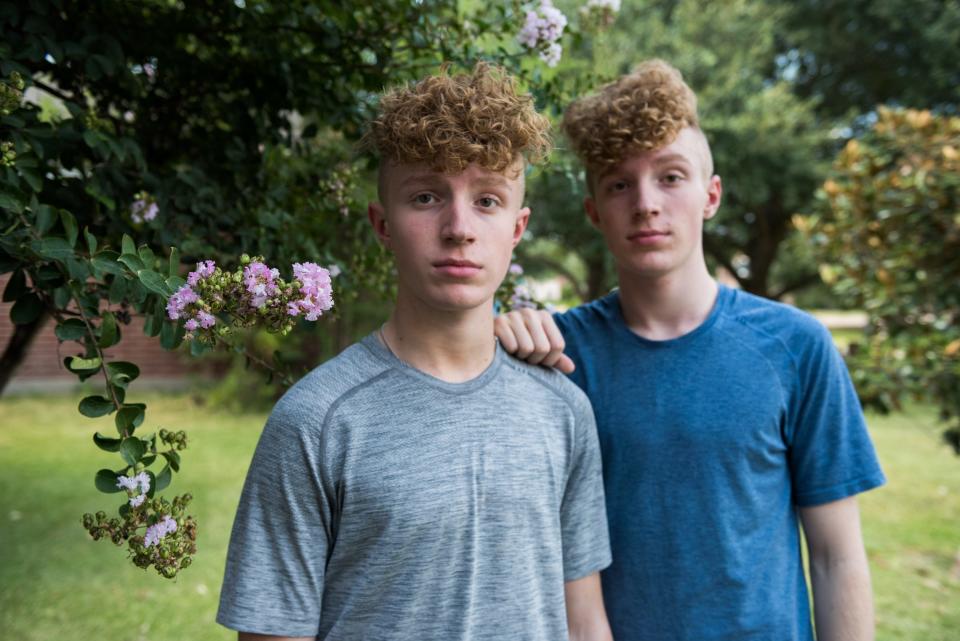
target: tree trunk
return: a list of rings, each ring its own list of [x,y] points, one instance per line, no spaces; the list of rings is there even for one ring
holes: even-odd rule
[[[45,324],[50,315],[44,313],[30,323],[14,325],[15,329],[0,359],[0,397],[12,378],[17,368],[24,359],[30,344]]]
[[[604,296],[608,293],[605,257],[601,251],[595,255],[587,257],[586,264],[588,269],[587,278],[587,299],[582,302],[588,302]]]

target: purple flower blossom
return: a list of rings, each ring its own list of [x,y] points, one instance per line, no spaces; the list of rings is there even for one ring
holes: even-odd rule
[[[216,322],[216,318],[211,314],[202,310],[198,312],[196,319],[200,323],[201,328],[206,329],[214,326]]]
[[[277,292],[277,288],[274,282],[279,276],[279,270],[270,268],[262,262],[257,261],[251,263],[244,268],[244,282],[248,291],[251,295],[251,304],[254,308],[258,308],[265,304],[268,299]]]
[[[301,283],[300,292],[304,297],[288,305],[288,314],[293,315],[292,310],[294,305],[302,312],[306,314],[305,318],[310,321],[315,321],[325,311],[329,310],[333,305],[331,278],[328,270],[314,263],[307,262],[293,264],[294,278]]]
[[[141,494],[137,496],[129,499],[129,505],[132,507],[138,507],[143,504],[146,498],[146,494]]]
[[[176,521],[169,516],[165,516],[161,521],[148,527],[144,539],[144,543],[145,547],[150,547],[159,544],[160,540],[168,534],[177,531],[177,526]]]
[[[130,208],[132,221],[137,224],[154,220],[157,216],[159,211],[158,205],[153,201],[149,201],[143,197],[134,201]]]
[[[509,268],[509,273],[513,275],[517,275],[518,276],[524,273],[522,266],[516,263],[512,263]]]
[[[540,52],[539,57],[548,67],[555,67],[559,62],[562,56],[562,46],[557,43],[552,43],[544,50]]]
[[[199,301],[199,297],[192,289],[189,285],[184,285],[175,292],[169,299],[166,308],[168,316],[171,320],[175,320],[179,319],[181,315],[189,304]]]
[[[561,37],[564,29],[567,24],[567,19],[563,13],[553,6],[551,0],[541,0],[538,9],[527,11],[524,24],[518,35],[518,40],[520,44],[528,49],[542,49],[540,56],[549,66],[555,66],[559,60],[563,50],[557,42]]]
[[[189,273],[187,281],[191,287],[197,287],[200,280],[213,275],[215,271],[215,263],[211,260],[204,261],[198,262],[196,270]]]
[[[200,326],[196,319],[192,319],[187,320],[185,324],[185,329],[190,332],[194,331]]]
[[[117,476],[117,487],[130,491],[134,491],[139,488],[142,493],[148,492],[150,488],[150,480],[149,475],[144,472],[140,472],[139,474],[133,477],[129,477],[124,475]]]

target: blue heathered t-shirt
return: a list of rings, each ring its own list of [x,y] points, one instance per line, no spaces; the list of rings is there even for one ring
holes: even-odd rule
[[[616,641],[813,641],[807,590],[802,569],[797,508],[838,500],[881,485],[885,481],[866,428],[859,403],[842,359],[825,328],[811,316],[794,308],[721,286],[715,306],[703,325],[682,337],[664,341],[646,340],[627,329],[617,292],[555,317],[577,369],[571,376],[592,401],[599,431],[613,564],[601,574],[607,611]]]

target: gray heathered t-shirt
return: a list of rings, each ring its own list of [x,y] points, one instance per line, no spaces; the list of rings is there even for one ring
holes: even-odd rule
[[[498,347],[494,361],[481,375],[465,383],[448,383],[411,368],[388,352],[372,335],[302,378],[277,404],[264,429],[248,473],[232,533],[217,621],[234,630],[282,636],[314,636],[326,641],[559,641],[567,638],[563,584],[607,567],[610,559],[599,450],[592,408],[582,391],[561,374],[515,361]]]

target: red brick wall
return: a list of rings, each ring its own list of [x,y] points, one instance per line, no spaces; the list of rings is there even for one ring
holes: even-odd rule
[[[190,357],[183,353],[183,348],[173,352],[161,349],[158,338],[151,338],[144,335],[142,318],[134,317],[129,325],[121,325],[122,341],[104,352],[107,360],[123,360],[133,362],[141,369],[141,379],[177,379],[198,371],[197,362],[191,362]],[[74,342],[59,343],[54,332],[55,322],[49,318],[30,346],[26,357],[17,370],[11,382],[12,386],[19,382],[52,381],[77,381],[76,377],[63,367],[63,357],[80,354],[82,350],[79,344]],[[0,350],[5,348],[15,328],[9,317],[12,303],[0,303]],[[10,274],[0,275],[0,291],[4,290]]]

